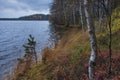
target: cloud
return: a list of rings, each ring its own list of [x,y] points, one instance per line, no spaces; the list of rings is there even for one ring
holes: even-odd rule
[[[51,0],[36,0],[38,1],[32,0],[18,0],[21,1],[31,6],[35,9],[38,9],[45,8],[45,9],[49,7],[49,4],[53,1]]]
[[[36,14],[39,13],[43,13],[48,14],[49,12],[49,4],[50,4],[52,0],[36,0],[38,1],[34,0],[0,0],[0,11],[1,9],[0,13],[0,17],[18,17],[26,15]]]
[[[19,10],[13,9],[7,8],[9,9],[4,9],[1,14],[1,11],[0,13],[2,16],[1,17],[11,18],[12,17],[18,17],[28,15],[34,14],[43,13],[44,14],[49,12],[45,11],[41,11],[31,10],[30,9],[26,10]]]
[[[0,1],[1,5],[0,3],[0,8],[5,9],[9,8],[14,9],[20,10],[21,9],[26,9],[30,7],[30,6],[24,3],[20,2],[16,0],[2,0]]]

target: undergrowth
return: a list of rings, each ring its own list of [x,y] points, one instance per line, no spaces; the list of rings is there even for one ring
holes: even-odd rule
[[[19,77],[21,77],[21,80],[88,80],[88,64],[90,53],[90,48],[88,32],[87,31],[83,33],[78,29],[72,29],[74,30],[69,30],[64,33],[64,35],[61,40],[56,46],[53,50],[53,47],[52,49],[48,47],[42,50],[42,61],[35,65],[35,63],[28,72],[24,73],[24,75],[19,75],[17,79],[16,77],[16,80],[20,80]],[[120,41],[120,37],[119,39],[120,33],[120,29],[119,24],[120,18],[117,17],[116,16],[115,14],[120,14],[120,12],[118,12],[119,9],[118,7],[116,11],[113,14],[112,19],[114,23],[113,22],[112,32],[113,30],[112,37],[112,73],[110,77],[107,75],[108,69],[108,37],[107,33],[105,33],[97,34],[98,49],[98,53],[96,65],[96,78],[94,79],[99,80],[120,80]],[[120,15],[118,15],[119,17],[120,17]],[[115,19],[116,18],[118,19]]]
[[[55,48],[55,49],[48,48],[48,47],[43,50],[42,53],[42,62],[41,62],[36,65],[34,64],[33,66],[28,72],[21,76],[20,74],[20,77],[22,78],[15,80],[19,80],[21,79],[24,80],[88,80],[88,64],[90,49],[88,34],[87,32],[84,32],[84,34],[78,30],[74,29],[76,30],[68,31],[72,33],[70,33],[66,32],[65,36],[64,36]],[[105,50],[101,50],[101,49],[98,50],[99,52],[97,60],[96,69],[96,80],[105,80],[103,79],[110,80],[116,80],[120,79],[120,68],[119,70],[120,62],[120,54],[119,54],[114,51],[113,50],[112,63],[112,76],[108,78],[107,73],[108,58],[108,54],[107,47],[105,47]],[[116,47],[118,47],[120,46],[116,44],[120,41],[118,38],[117,43],[115,39]],[[120,35],[118,31],[118,33],[116,32],[118,35],[119,37]],[[101,39],[101,38],[97,40],[100,41]],[[105,39],[107,38],[102,38]],[[118,49],[117,51],[119,52]],[[113,35],[115,35],[114,33]],[[107,41],[106,39],[105,41]],[[103,46],[104,48],[104,45]]]

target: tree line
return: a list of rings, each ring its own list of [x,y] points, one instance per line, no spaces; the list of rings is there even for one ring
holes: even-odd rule
[[[82,26],[86,26],[86,21],[85,12],[84,7],[85,9],[84,2],[86,1],[82,0],[53,0],[53,1],[50,7],[50,14],[51,12],[50,20],[53,24],[66,25],[66,26],[73,25],[78,25],[84,27]],[[94,16],[93,16],[94,18],[103,17],[105,13],[105,9],[104,11],[105,6],[102,4],[106,4],[107,6],[106,2],[110,2],[112,1],[112,5],[114,8],[119,5],[120,1],[119,3],[119,0],[94,0],[95,1],[91,0],[87,0],[91,3],[93,1],[94,3],[92,5],[92,9]]]
[[[108,73],[110,76],[111,72],[111,60],[112,52],[111,48],[112,36],[112,22],[111,15],[112,17],[112,12],[118,5],[119,7],[120,1],[118,0],[53,0],[53,4],[52,2],[50,11],[51,13],[50,17],[50,21],[54,24],[69,26],[70,25],[78,25],[82,27],[80,28],[84,31],[86,26],[87,26],[89,34],[90,41],[91,47],[91,53],[89,61],[89,65],[88,69],[89,77],[90,80],[94,80],[95,74],[95,70],[96,58],[98,54],[98,50],[96,36],[96,32],[95,34],[96,29],[95,28],[99,29],[102,25],[103,27],[102,23],[106,23],[106,27],[108,27],[108,34],[109,38],[108,41],[109,57]],[[99,24],[96,24],[97,23]]]

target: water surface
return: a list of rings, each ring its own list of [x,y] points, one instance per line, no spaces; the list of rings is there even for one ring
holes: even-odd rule
[[[36,48],[37,53],[40,53],[41,50],[47,46],[51,45],[50,44],[50,39],[51,33],[54,33],[50,31],[53,29],[50,28],[49,23],[48,21],[0,21],[0,80],[3,80],[3,76],[6,74],[10,74],[10,72],[12,72],[14,68],[17,63],[17,58],[22,57],[23,57],[24,53],[24,51],[23,44],[27,43],[27,39],[28,39],[30,33],[34,37],[37,43]]]

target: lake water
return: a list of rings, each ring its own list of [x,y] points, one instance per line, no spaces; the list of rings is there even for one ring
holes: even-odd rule
[[[17,63],[17,58],[22,57],[23,57],[24,53],[24,49],[23,46],[26,42],[27,44],[27,40],[29,36],[30,33],[34,37],[37,43],[36,48],[36,50],[39,56],[40,51],[47,46],[49,46],[52,42],[49,41],[55,41],[53,40],[55,39],[51,38],[51,34],[53,33],[54,29],[53,29],[49,26],[49,22],[47,21],[0,21],[0,80],[3,80],[3,76],[6,74],[12,74],[9,72],[13,72],[13,70],[15,66]]]

